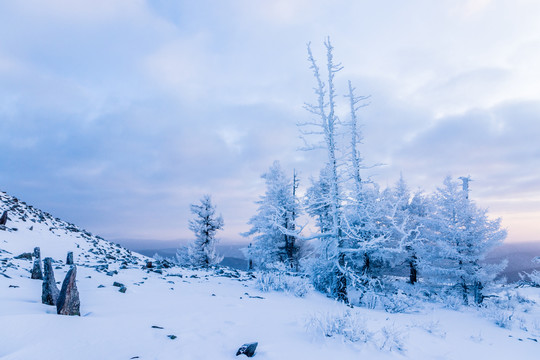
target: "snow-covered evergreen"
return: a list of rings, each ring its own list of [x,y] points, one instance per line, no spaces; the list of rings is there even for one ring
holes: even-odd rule
[[[195,266],[206,267],[217,264],[223,259],[220,255],[216,253],[216,245],[218,241],[216,234],[217,231],[223,229],[224,223],[221,215],[216,216],[216,208],[212,203],[210,195],[204,195],[201,199],[199,204],[191,204],[191,211],[194,216],[189,222],[189,227],[195,235],[195,241],[189,245],[188,254],[190,263]]]
[[[254,244],[249,249],[249,256],[259,268],[272,268],[277,263],[285,264],[287,269],[296,270],[298,269],[301,244],[298,238],[300,228],[297,223],[297,219],[301,212],[299,201],[295,196],[297,185],[296,175],[294,181],[285,175],[278,161],[275,161],[268,171],[261,176],[265,180],[266,186],[265,194],[257,201],[258,207],[257,212],[249,221],[251,228],[244,236],[254,236]]]
[[[475,303],[481,303],[483,299],[482,289],[502,270],[501,265],[483,265],[482,261],[489,250],[503,241],[506,237],[506,230],[501,229],[500,219],[490,220],[487,216],[487,210],[478,208],[474,202],[469,199],[468,188],[465,181],[463,186],[448,176],[441,187],[433,194],[431,212],[424,220],[424,230],[428,244],[421,255],[423,259],[422,263],[432,282],[450,282],[462,295],[464,303],[468,303],[469,295],[473,295]]]

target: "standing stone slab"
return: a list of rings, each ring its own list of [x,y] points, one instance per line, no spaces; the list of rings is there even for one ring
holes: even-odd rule
[[[63,282],[61,290],[56,304],[57,308],[57,313],[61,315],[76,315],[80,316],[80,303],[79,294],[76,285],[76,266],[73,266],[68,272]]]
[[[52,260],[49,256],[43,260],[44,266],[44,275],[42,287],[42,303],[49,305],[56,305],[59,294],[59,291],[56,285],[52,264]]]
[[[41,265],[40,248],[35,246],[33,255],[34,257],[33,270],[32,268],[31,277],[33,279],[43,279],[43,277]]]
[[[8,215],[7,210],[6,211],[5,210],[0,218],[0,225],[6,225],[8,219]]]
[[[71,251],[67,253],[66,264],[68,265],[72,265],[74,264],[73,257],[73,251],[72,253]]]

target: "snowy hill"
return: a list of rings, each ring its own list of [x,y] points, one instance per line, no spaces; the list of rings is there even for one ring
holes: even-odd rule
[[[289,276],[254,275],[224,268],[216,268],[206,271],[174,267],[145,268],[147,258],[104,240],[1,193],[1,211],[8,210],[9,220],[0,233],[0,358],[13,360],[52,359],[241,359],[235,356],[238,346],[250,342],[259,342],[255,359],[380,359],[537,359],[540,348],[540,288],[503,287],[492,306],[480,309],[452,304],[404,300],[397,294],[392,304],[383,306],[374,298],[372,308],[350,308],[315,292],[304,278]],[[50,256],[55,260],[54,269],[57,282],[61,282],[70,267],[64,264],[67,251],[73,251],[78,270],[77,283],[81,301],[81,316],[57,316],[55,308],[41,303],[41,281],[30,279],[31,261],[16,258],[19,254],[32,251],[35,246],[39,246],[43,257]],[[123,294],[113,282],[124,284],[127,289]]]
[[[145,257],[106,240],[74,225],[54,217],[48,213],[35,208],[3,192],[0,195],[0,213],[8,212],[8,219],[0,239],[0,248],[9,254],[18,255],[24,252],[32,252],[35,246],[41,248],[42,258],[51,257],[58,261],[65,260],[68,251],[74,252],[75,263],[83,265],[92,266],[101,265],[105,266],[110,263],[124,263],[124,266],[131,266],[141,264],[145,261]]]

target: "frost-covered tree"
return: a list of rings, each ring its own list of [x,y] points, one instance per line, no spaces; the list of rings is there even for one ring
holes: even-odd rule
[[[254,244],[249,249],[249,257],[260,267],[269,267],[282,262],[288,269],[298,269],[300,250],[301,245],[298,239],[298,227],[296,222],[301,210],[296,195],[297,184],[296,173],[293,181],[285,175],[278,161],[275,161],[268,171],[262,175],[266,185],[265,194],[257,201],[258,207],[257,212],[249,221],[251,228],[244,236],[254,236]]]
[[[322,135],[322,142],[319,147],[326,150],[329,192],[325,196],[324,202],[329,207],[332,220],[330,230],[319,237],[327,239],[333,250],[331,257],[333,264],[334,283],[332,293],[339,301],[348,302],[345,252],[345,240],[342,221],[342,207],[343,195],[341,186],[342,180],[339,173],[339,150],[337,144],[338,128],[340,124],[336,112],[336,92],[334,82],[335,74],[341,70],[341,65],[333,62],[333,46],[328,38],[325,42],[326,52],[326,64],[327,78],[325,82],[321,75],[320,69],[316,62],[311,50],[310,44],[308,44],[308,60],[316,82],[314,89],[317,101],[313,104],[306,104],[306,109],[314,115],[314,120],[300,125],[308,126],[313,130],[304,130],[303,135]]]
[[[224,223],[221,215],[217,216],[215,206],[212,204],[210,195],[204,195],[201,199],[199,204],[193,204],[190,206],[192,214],[194,214],[194,218],[189,221],[189,227],[195,235],[195,239],[188,249],[188,254],[189,260],[192,265],[206,267],[217,264],[223,259],[216,252],[216,245],[218,241],[216,238],[216,232],[223,229]]]
[[[480,304],[483,299],[482,289],[489,281],[493,280],[501,269],[501,265],[489,265],[481,263],[487,252],[495,246],[500,244],[506,238],[506,231],[501,228],[500,219],[490,220],[487,215],[487,210],[479,208],[468,197],[468,181],[461,185],[450,177],[444,179],[443,186],[437,189],[433,197],[432,212],[425,221],[426,236],[428,245],[422,255],[426,269],[437,282],[449,282],[459,289],[462,295],[464,303],[468,303],[468,297],[471,290],[475,303]]]
[[[533,285],[539,287],[540,285],[540,271],[533,269],[531,273],[525,273],[523,276],[520,274],[521,279],[524,280],[526,276],[527,277],[528,277]],[[540,256],[535,256],[537,257],[533,258],[532,262],[536,265],[540,264]]]
[[[414,284],[418,281],[420,264],[419,253],[424,252],[427,244],[423,231],[424,221],[428,215],[429,203],[422,191],[417,191],[412,197],[406,208],[408,217],[406,225],[404,228],[406,235],[403,239],[402,243],[402,247],[405,257],[405,262],[409,268],[409,283]]]
[[[330,185],[330,179],[329,181],[330,171],[327,165],[320,172],[318,179],[311,179],[311,186],[307,189],[305,197],[305,207],[307,214],[314,218],[318,229],[321,234],[327,233],[332,230],[332,208],[329,203]]]

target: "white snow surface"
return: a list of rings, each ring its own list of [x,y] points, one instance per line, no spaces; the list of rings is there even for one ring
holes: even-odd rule
[[[425,303],[406,313],[392,314],[379,309],[349,308],[311,290],[303,299],[286,292],[261,292],[252,275],[227,269],[203,271],[175,267],[162,270],[162,274],[143,269],[147,258],[95,237],[74,226],[53,218],[2,193],[1,212],[10,209],[7,227],[0,231],[0,359],[190,359],[241,359],[234,354],[242,344],[255,341],[259,343],[254,359],[298,359],[538,359],[540,352],[540,307],[533,302],[525,311],[512,313],[515,319],[508,328],[501,328],[475,308],[446,309],[441,304]],[[56,282],[61,282],[70,267],[64,264],[67,251],[74,251],[77,268],[77,283],[81,304],[81,316],[57,316],[55,307],[41,304],[41,281],[29,279],[33,261],[13,258],[24,252],[31,252],[35,246],[41,247],[41,258],[51,256],[54,260]],[[365,328],[365,340],[353,342],[341,335],[327,336],[306,325],[316,319],[335,318],[344,313],[361,320],[351,324]],[[518,289],[509,287],[508,291],[534,301],[540,301],[540,288],[527,287]],[[116,281],[125,284],[127,291],[122,293],[112,284]],[[108,270],[95,268],[107,264]],[[114,269],[118,274],[106,275]]]

